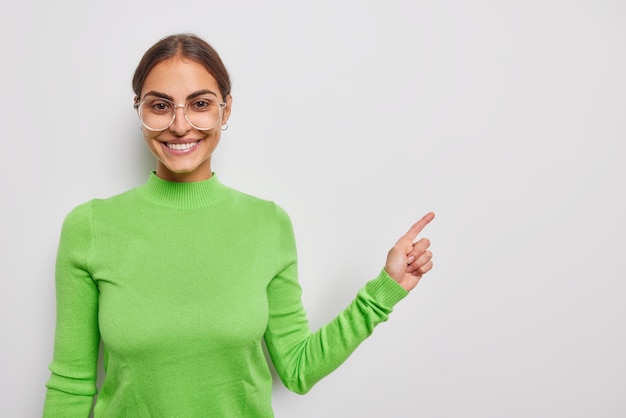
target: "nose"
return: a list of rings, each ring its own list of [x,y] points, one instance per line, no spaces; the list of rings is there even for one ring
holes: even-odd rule
[[[186,118],[184,111],[184,106],[180,105],[174,108],[174,119],[172,123],[169,128],[170,131],[179,136],[182,136],[192,128]]]

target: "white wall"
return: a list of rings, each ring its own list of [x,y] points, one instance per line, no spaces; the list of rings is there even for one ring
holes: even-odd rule
[[[103,2],[26,0],[5,5],[0,18],[2,151],[0,157],[2,179],[0,329],[0,417],[37,417],[41,412],[54,336],[54,260],[61,221],[70,208],[93,197],[106,197],[142,183],[155,164],[144,147],[133,108],[130,78],[142,52],[162,36],[179,31],[195,32],[210,41],[222,55],[234,79],[234,113],[214,161],[222,181],[240,190],[277,201],[292,215],[298,242],[305,305],[314,328],[331,319],[383,265],[386,251],[414,220],[430,209],[439,215],[425,234],[432,239],[437,267],[340,369],[303,397],[292,394],[276,383],[274,405],[277,417],[626,417],[626,273],[625,168],[626,62],[626,3],[616,0],[436,1],[195,1],[110,1]]]

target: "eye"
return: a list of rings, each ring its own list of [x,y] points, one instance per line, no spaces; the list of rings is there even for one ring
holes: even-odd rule
[[[205,111],[211,109],[214,105],[214,100],[213,100],[209,98],[198,98],[189,102],[188,106],[191,110],[198,111]]]
[[[155,113],[166,113],[170,111],[172,107],[172,104],[164,100],[158,99],[156,99],[146,103],[146,108]]]

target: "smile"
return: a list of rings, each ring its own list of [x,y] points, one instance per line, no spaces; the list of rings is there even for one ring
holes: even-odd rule
[[[186,143],[165,143],[166,146],[170,149],[178,151],[183,151],[188,150],[192,148],[197,145],[199,141],[194,141],[196,142]]]

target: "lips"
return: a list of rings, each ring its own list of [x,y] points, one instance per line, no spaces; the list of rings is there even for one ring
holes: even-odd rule
[[[164,145],[168,148],[172,150],[179,151],[185,151],[190,149],[196,146],[200,141],[199,140],[197,141],[185,143],[175,143],[165,142]]]

